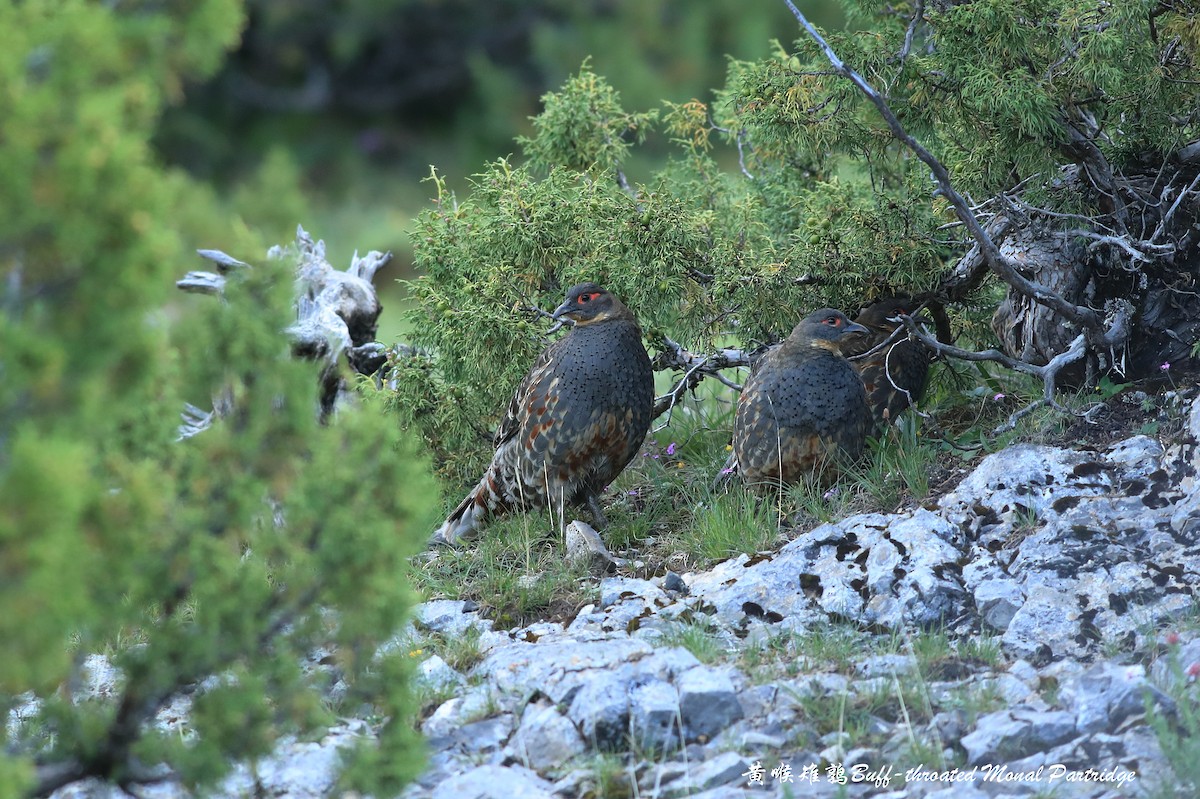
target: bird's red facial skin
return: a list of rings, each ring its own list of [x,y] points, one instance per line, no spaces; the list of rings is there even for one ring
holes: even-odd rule
[[[594,292],[592,293],[584,294],[580,295],[578,300],[579,304],[585,304],[596,299],[600,297],[600,292]]]

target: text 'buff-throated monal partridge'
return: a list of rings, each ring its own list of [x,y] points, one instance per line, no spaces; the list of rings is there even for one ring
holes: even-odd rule
[[[802,320],[782,344],[766,353],[758,362],[744,385],[737,407],[733,438],[733,457],[737,470],[747,482],[796,482],[811,473],[819,472],[839,456],[854,460],[862,453],[871,424],[863,383],[854,369],[839,351],[839,343],[844,337],[868,332],[836,309],[821,309]]]
[[[496,453],[481,480],[435,533],[430,542],[452,544],[473,534],[486,519],[511,511],[550,506],[560,510],[563,504],[587,505],[598,528],[606,524],[597,497],[637,454],[650,427],[654,398],[653,373],[636,317],[618,298],[594,282],[573,286],[552,316],[573,320],[574,326],[566,336],[545,350],[518,387],[495,436]]]

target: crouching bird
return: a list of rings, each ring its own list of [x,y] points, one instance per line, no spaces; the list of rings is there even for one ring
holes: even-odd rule
[[[907,298],[893,297],[869,305],[854,320],[868,329],[868,334],[847,338],[840,349],[859,373],[865,386],[867,401],[876,424],[882,427],[895,420],[899,414],[923,398],[932,352],[923,344],[902,333],[891,335],[903,326],[900,315],[911,315],[911,302]],[[883,345],[891,337],[891,342],[866,357],[855,358]]]
[[[618,298],[594,282],[572,286],[552,317],[575,322],[569,333],[542,353],[515,392],[493,441],[497,451],[481,480],[466,498],[455,508],[430,540],[431,545],[453,544],[476,533],[482,522],[507,512],[550,506],[561,510],[563,504],[586,505],[598,529],[606,525],[597,495],[616,478],[639,451],[651,423],[654,398],[653,373],[636,317]]]
[[[732,462],[726,469],[738,472],[747,482],[795,482],[812,472],[821,472],[837,458],[856,459],[862,452],[872,424],[864,387],[857,373],[840,352],[840,343],[847,337],[868,332],[866,327],[850,321],[842,312],[829,308],[816,311],[800,322],[781,345],[763,355],[745,383],[737,407],[734,426]]]

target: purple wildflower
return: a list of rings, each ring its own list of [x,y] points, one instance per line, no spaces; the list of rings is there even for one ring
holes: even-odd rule
[[[676,451],[676,442],[671,442],[668,446],[665,453],[669,456],[673,456]]]
[[[993,398],[993,402],[998,402],[1006,398],[1006,395],[1003,393],[996,393]]]
[[[1169,371],[1171,364],[1168,362],[1163,362],[1159,367],[1160,371],[1167,372]]]

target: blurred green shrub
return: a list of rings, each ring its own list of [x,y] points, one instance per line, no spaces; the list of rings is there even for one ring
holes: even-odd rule
[[[238,761],[261,756],[285,732],[311,733],[331,721],[319,673],[303,674],[299,662],[316,647],[330,645],[354,697],[378,709],[380,744],[353,757],[364,766],[346,779],[363,790],[389,792],[420,767],[411,729],[406,726],[403,668],[373,655],[411,605],[403,561],[425,533],[429,472],[371,407],[322,428],[315,422],[315,365],[292,361],[282,331],[293,317],[291,264],[270,261],[234,277],[224,300],[176,297],[173,280],[197,264],[191,247],[218,244],[233,252],[261,252],[262,240],[213,191],[158,163],[149,144],[161,110],[186,81],[214,71],[242,28],[242,10],[237,0],[200,0],[179,5],[34,1],[0,7],[0,432],[0,797],[40,794],[87,776],[133,786],[163,765],[187,786],[209,785]],[[235,414],[188,441],[174,441],[184,399],[201,404],[219,388],[235,397]],[[123,674],[113,696],[77,697],[85,656],[105,653]],[[275,197],[239,196],[239,208],[274,202],[289,215],[297,209],[287,166],[279,161],[262,175]],[[192,695],[194,736],[155,726],[155,713],[184,693]],[[36,710],[14,724],[9,713],[19,704]]]

